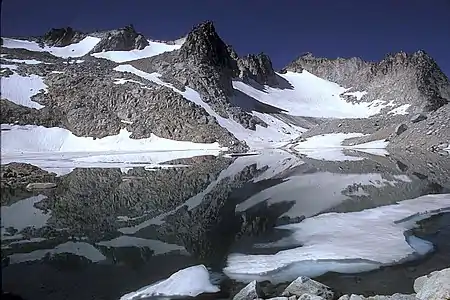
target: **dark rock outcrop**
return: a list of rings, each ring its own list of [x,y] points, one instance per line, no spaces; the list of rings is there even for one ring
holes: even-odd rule
[[[277,77],[273,69],[272,64],[270,57],[263,53],[256,55],[250,54],[239,59],[238,57],[237,61],[238,73],[239,71],[238,77],[244,80],[251,79],[262,85],[277,86]]]
[[[130,25],[123,28],[116,30],[112,30],[104,33],[102,38],[99,43],[95,46],[91,52],[93,53],[105,51],[127,51],[136,49],[140,50],[144,48],[149,45],[148,40],[141,34],[136,32],[136,31],[132,25]]]
[[[63,123],[61,119],[62,115],[56,108],[45,107],[39,110],[19,105],[4,99],[0,99],[0,120],[2,124],[30,125],[38,125],[48,127],[64,127]]]
[[[75,43],[77,43],[86,37],[86,34],[75,30],[70,27],[64,28],[53,28],[49,31],[41,38],[40,42],[49,46],[59,47],[63,47]]]

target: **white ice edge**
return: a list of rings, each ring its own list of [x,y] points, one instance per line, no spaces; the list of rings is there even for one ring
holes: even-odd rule
[[[242,281],[261,280],[283,281],[291,279],[301,275],[312,277],[321,275],[329,271],[345,273],[354,273],[372,270],[381,266],[392,265],[414,257],[414,255],[422,255],[434,248],[430,243],[414,237],[406,238],[404,233],[413,228],[416,221],[444,211],[450,211],[450,194],[425,195],[414,199],[397,202],[398,204],[383,206],[358,212],[342,213],[328,213],[308,218],[299,223],[279,227],[291,231],[291,236],[274,243],[273,246],[286,246],[292,244],[299,244],[303,246],[278,252],[272,255],[257,255],[231,254],[228,258],[227,266],[224,270],[225,274],[231,278]]]

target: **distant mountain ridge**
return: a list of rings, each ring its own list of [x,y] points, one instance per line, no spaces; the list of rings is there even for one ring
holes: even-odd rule
[[[46,64],[19,64],[17,69],[2,68],[2,77],[16,74],[36,74],[42,77],[48,92],[33,95],[32,100],[46,107],[36,111],[26,107],[16,108],[22,111],[30,110],[27,118],[17,113],[14,104],[24,106],[22,100],[2,98],[2,123],[30,124],[39,125],[58,124],[79,136],[90,136],[101,138],[116,134],[123,128],[127,128],[133,138],[146,138],[152,134],[173,140],[200,142],[218,142],[234,151],[262,147],[277,147],[298,140],[307,129],[334,128],[332,132],[340,132],[333,119],[343,119],[347,131],[366,132],[365,141],[373,139],[390,139],[392,148],[396,146],[395,140],[401,141],[400,147],[417,146],[414,141],[396,138],[392,127],[409,122],[414,114],[434,115],[448,112],[442,108],[450,102],[450,82],[433,59],[424,50],[409,54],[403,52],[388,55],[378,63],[366,62],[359,58],[339,59],[316,58],[311,53],[303,54],[277,73],[273,68],[270,57],[264,53],[241,56],[217,34],[213,22],[207,21],[194,27],[185,38],[170,42],[155,42],[138,33],[133,26],[103,32],[83,33],[71,28],[52,29],[38,40],[38,47],[31,42],[2,38],[2,60],[35,58],[41,60]],[[447,142],[449,133],[443,127],[449,123],[444,115],[436,119],[431,136],[423,134],[423,147],[429,148]],[[360,118],[383,119],[384,128],[360,123]],[[70,63],[70,59],[82,61],[78,63]],[[39,116],[46,113],[45,121]],[[48,120],[49,110],[52,120]],[[29,116],[37,116],[32,121]]]

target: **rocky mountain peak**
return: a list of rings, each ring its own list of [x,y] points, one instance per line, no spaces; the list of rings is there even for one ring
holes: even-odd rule
[[[413,53],[400,52],[389,54],[382,60],[378,62],[371,62],[365,61],[358,57],[329,59],[315,57],[310,53],[303,54],[284,68],[283,71],[301,72],[305,70],[317,76],[339,84],[345,87],[368,92],[369,96],[363,99],[370,101],[383,98],[388,102],[394,100],[411,105],[411,109],[418,113],[422,111],[433,111],[450,101],[450,83],[435,61],[425,51],[421,50]]]
[[[102,38],[100,42],[96,45],[92,51],[93,53],[97,52],[108,51],[128,51],[136,49],[140,50],[144,48],[149,45],[148,41],[142,34],[138,33],[132,25],[129,25],[122,28],[115,30],[108,31]]]
[[[218,35],[212,22],[210,21],[206,21],[194,27],[187,37],[185,42],[180,50],[180,54],[183,59],[192,59],[196,62],[202,64],[206,64],[217,67],[226,68],[232,66],[232,60],[230,56],[229,48]]]
[[[277,81],[275,72],[273,68],[271,60],[269,56],[263,53],[261,53],[256,55],[252,54],[243,57],[237,60],[237,64],[239,73],[239,77],[244,80],[248,79],[252,79],[260,84],[265,85],[276,85]]]
[[[75,30],[70,27],[66,27],[64,28],[53,28],[46,33],[41,39],[40,42],[49,46],[62,47],[79,42],[87,36],[83,33]]]

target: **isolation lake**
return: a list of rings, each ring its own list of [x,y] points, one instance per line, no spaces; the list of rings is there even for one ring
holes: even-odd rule
[[[64,160],[57,161],[40,157],[38,166],[58,173],[56,188],[37,191],[15,190],[2,187],[1,225],[2,245],[2,290],[22,295],[25,299],[119,299],[122,295],[161,280],[186,267],[202,264],[208,268],[212,279],[225,290],[256,280],[281,284],[302,275],[316,278],[338,291],[361,294],[411,293],[413,279],[436,269],[450,267],[450,167],[448,157],[409,153],[378,155],[365,152],[336,150],[340,154],[320,153],[293,154],[282,150],[264,150],[256,154],[235,157],[207,155],[165,161],[163,167],[139,165],[89,167],[87,162],[82,168],[68,168]]]

